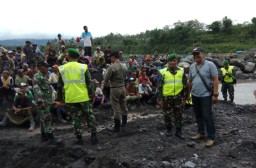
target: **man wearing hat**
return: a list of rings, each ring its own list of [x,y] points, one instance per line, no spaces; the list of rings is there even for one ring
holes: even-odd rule
[[[194,63],[190,66],[188,88],[189,88],[188,99],[186,100],[190,100],[190,91],[192,95],[192,102],[198,128],[197,134],[191,138],[195,140],[204,139],[205,135],[205,126],[207,133],[207,140],[205,146],[210,147],[214,145],[215,141],[215,126],[213,118],[212,109],[212,103],[216,103],[218,99],[218,72],[215,64],[211,62],[204,59],[204,54],[202,48],[193,48],[193,55]]]
[[[1,47],[0,50],[0,74],[2,74],[2,72],[6,70],[7,71],[8,71],[11,76],[14,74],[15,66],[14,60],[10,58],[9,58],[7,54],[8,50],[4,49],[6,48]]]
[[[182,140],[186,139],[184,138],[182,134],[182,111],[184,103],[186,98],[187,92],[187,79],[182,68],[177,67],[177,62],[178,64],[177,58],[175,53],[172,53],[167,57],[167,61],[168,65],[167,67],[159,71],[161,88],[160,86],[160,93],[162,97],[163,104],[162,108],[164,115],[165,125],[167,129],[166,137],[167,136],[171,136],[172,134],[171,112],[172,113],[173,113],[175,119],[175,123],[176,131],[175,136]]]
[[[54,137],[52,131],[52,116],[50,111],[50,107],[53,103],[52,96],[53,90],[48,80],[48,65],[46,62],[42,61],[37,64],[39,72],[37,72],[34,76],[34,85],[35,99],[37,102],[39,112],[40,116],[41,137],[41,141],[45,141],[49,140],[54,141]]]
[[[125,65],[122,64],[119,59],[119,53],[117,52],[113,52],[110,54],[111,62],[113,64],[110,65],[102,83],[101,89],[103,90],[108,81],[110,81],[110,93],[111,105],[114,112],[114,127],[112,131],[117,132],[121,131],[120,130],[121,120],[122,118],[122,126],[126,126],[127,120],[127,114],[128,112],[126,100],[126,96],[125,81],[128,71]]]
[[[65,40],[63,39],[61,34],[59,33],[57,36],[57,40],[58,48],[60,51],[63,45],[66,46]]]
[[[96,66],[101,66],[105,64],[104,54],[101,50],[100,47],[97,47],[95,53],[94,51],[93,62],[95,62]]]
[[[90,100],[89,93],[91,96],[91,90],[90,86],[91,78],[89,70],[87,65],[79,63],[77,61],[80,55],[78,51],[72,47],[68,49],[69,58],[69,62],[64,65],[60,66],[59,69],[60,74],[59,81],[60,86],[58,90],[58,100],[63,100],[62,89],[64,87],[65,96],[65,101],[67,108],[71,114],[72,119],[72,123],[75,130],[75,134],[77,139],[77,143],[83,145],[83,140],[82,136],[83,132],[83,125],[82,117],[84,116],[88,125],[88,129],[91,134],[91,143],[93,144],[97,143],[96,128],[96,120],[90,108]]]
[[[230,66],[228,60],[224,60],[224,66],[225,67],[221,68],[222,76],[222,87],[221,89],[225,103],[227,100],[227,91],[228,91],[231,104],[232,102],[233,104],[234,98],[234,84],[236,83],[235,74],[234,66]]]

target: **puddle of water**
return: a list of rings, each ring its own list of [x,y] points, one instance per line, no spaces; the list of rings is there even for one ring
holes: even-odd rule
[[[255,82],[252,82],[248,83],[239,83],[234,86],[235,91],[234,102],[237,104],[242,104],[240,105],[249,104],[255,104],[256,102],[256,100],[254,95],[253,93],[255,89],[256,91],[256,84]],[[219,96],[219,100],[224,100],[221,91],[221,83],[219,86],[219,91],[220,95]]]

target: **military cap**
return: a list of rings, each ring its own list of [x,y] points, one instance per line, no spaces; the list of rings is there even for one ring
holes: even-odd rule
[[[176,57],[176,53],[173,53],[169,55],[168,54],[167,61],[174,59],[178,59]]]
[[[223,63],[224,65],[229,64],[228,60],[224,60]]]
[[[39,61],[37,65],[38,67],[41,66],[48,67],[48,63],[44,61],[40,61],[40,63]]]
[[[79,50],[78,52],[76,49],[72,48],[68,48],[68,52],[70,56],[71,54],[71,53],[76,55],[79,56],[80,56]]]

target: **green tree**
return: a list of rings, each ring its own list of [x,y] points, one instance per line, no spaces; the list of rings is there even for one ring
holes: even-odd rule
[[[213,23],[207,26],[207,28],[214,34],[216,34],[220,32],[221,30],[221,22],[219,21],[213,21],[215,22],[211,22]]]

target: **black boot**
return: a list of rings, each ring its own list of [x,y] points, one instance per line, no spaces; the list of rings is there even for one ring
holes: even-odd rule
[[[42,142],[47,141],[48,141],[48,138],[46,133],[42,132],[41,135],[41,140]]]
[[[166,137],[171,137],[172,135],[172,129],[171,128],[167,128],[166,135]]]
[[[114,132],[119,132],[120,130],[120,120],[118,119],[114,119],[114,127],[108,129],[111,131]]]
[[[84,141],[83,140],[82,135],[77,135],[76,138],[77,136],[77,140],[76,144],[81,145],[83,145]]]
[[[127,121],[127,115],[123,115],[122,118],[122,122],[121,127],[126,127]]]
[[[177,129],[175,135],[176,137],[182,140],[185,140],[185,138],[182,134],[181,129]]]
[[[93,145],[98,143],[98,141],[97,137],[96,132],[92,132],[94,133],[91,133],[91,144],[93,144]]]

